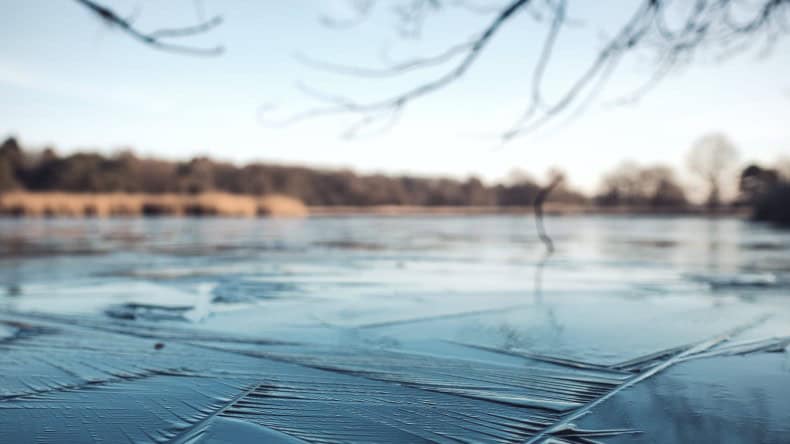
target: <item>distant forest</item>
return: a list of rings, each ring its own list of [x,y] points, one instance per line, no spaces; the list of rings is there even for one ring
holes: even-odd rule
[[[345,169],[321,169],[260,163],[239,166],[202,157],[180,162],[138,157],[128,150],[109,156],[91,152],[83,152],[62,156],[51,149],[23,149],[15,138],[8,138],[0,146],[0,193],[17,190],[37,192],[113,193],[176,194],[193,195],[216,192],[253,196],[280,194],[294,197],[311,206],[366,206],[389,205],[432,206],[531,206],[542,185],[525,174],[514,174],[504,183],[489,185],[474,177],[465,180],[372,174],[364,176]],[[658,212],[685,211],[692,207],[672,168],[660,165],[646,166],[625,162],[603,177],[598,193],[591,197],[569,188],[564,181],[551,192],[548,201],[568,204],[651,209]],[[739,197],[723,205],[751,207],[755,218],[790,225],[790,176],[782,170],[750,165],[729,180],[738,181]],[[718,184],[713,183],[706,206],[713,211],[722,204],[718,198]]]
[[[109,156],[86,152],[60,156],[53,149],[35,150],[24,150],[14,138],[8,138],[0,147],[0,192],[18,189],[32,191],[57,191],[97,193],[118,192],[159,194],[168,193],[193,194],[218,191],[236,194],[252,195],[283,194],[301,199],[305,204],[315,206],[338,206],[407,205],[432,206],[531,206],[541,185],[525,177],[516,179],[507,184],[488,186],[475,177],[464,180],[407,176],[363,175],[347,170],[316,169],[304,167],[256,163],[239,166],[202,157],[181,162],[139,157],[128,151]],[[550,201],[581,204],[589,201],[583,194],[561,186],[551,192]]]

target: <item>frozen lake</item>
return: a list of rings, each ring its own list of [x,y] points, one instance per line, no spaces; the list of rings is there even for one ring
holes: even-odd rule
[[[375,217],[243,220],[237,219],[0,220],[0,436],[12,436],[11,442],[515,442],[787,442],[790,430],[790,232],[729,218],[610,216],[549,217],[545,222],[558,250],[547,258],[530,216],[471,216],[467,217]]]

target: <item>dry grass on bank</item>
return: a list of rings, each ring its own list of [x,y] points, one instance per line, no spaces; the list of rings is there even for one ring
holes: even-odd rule
[[[282,195],[272,195],[260,197],[222,193],[206,193],[194,195],[168,194],[159,195],[118,193],[94,194],[53,192],[39,193],[18,191],[0,194],[0,214],[6,215],[40,217],[60,216],[69,217],[153,216],[214,216],[247,217],[267,216],[280,217],[302,217],[308,215],[308,210],[300,200]]]

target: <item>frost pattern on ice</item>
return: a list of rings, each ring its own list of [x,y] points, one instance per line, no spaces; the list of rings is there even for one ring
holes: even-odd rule
[[[245,338],[189,336],[188,331],[166,326],[126,331],[122,325],[97,323],[75,318],[4,316],[0,325],[11,332],[0,339],[0,433],[12,442],[220,442],[236,432],[272,442],[542,442],[584,443],[639,431],[627,429],[587,430],[574,426],[572,421],[590,411],[603,400],[675,363],[715,356],[785,350],[789,338],[730,342],[745,326],[697,344],[662,351],[607,368],[598,365],[519,352],[524,358],[523,365],[509,365],[374,349],[333,347],[249,340]]]

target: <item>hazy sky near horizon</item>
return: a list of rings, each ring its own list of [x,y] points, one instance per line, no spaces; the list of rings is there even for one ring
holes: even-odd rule
[[[333,167],[350,167],[363,172],[435,174],[462,177],[473,174],[490,181],[503,178],[516,167],[539,177],[554,165],[567,171],[573,184],[593,191],[601,175],[626,159],[644,163],[665,163],[685,171],[685,154],[696,138],[711,131],[723,131],[738,145],[743,161],[771,162],[790,151],[790,41],[781,41],[768,57],[759,57],[759,49],[722,63],[709,56],[672,75],[635,105],[612,106],[610,102],[635,88],[649,76],[653,65],[647,55],[634,55],[623,62],[602,95],[574,120],[561,118],[544,130],[498,148],[493,135],[506,129],[528,104],[530,76],[545,29],[523,14],[507,25],[461,82],[409,105],[397,125],[382,135],[346,140],[340,136],[352,121],[347,117],[320,118],[284,128],[272,128],[260,123],[261,112],[272,119],[318,105],[298,90],[298,82],[359,99],[381,99],[440,72],[411,73],[406,79],[355,78],[323,72],[298,62],[298,52],[337,63],[381,67],[384,49],[394,60],[438,52],[447,45],[467,38],[484,27],[490,18],[458,9],[446,10],[428,19],[419,40],[402,39],[387,5],[357,26],[347,29],[330,29],[319,24],[322,13],[341,18],[348,13],[344,0],[325,0],[201,2],[204,15],[222,14],[225,22],[214,31],[183,43],[208,46],[223,44],[226,53],[215,58],[195,57],[154,50],[103,24],[74,1],[30,0],[0,0],[0,99],[0,135],[17,135],[25,146],[53,145],[63,152],[89,148],[109,152],[128,146],[143,154],[179,159],[201,154],[236,162],[259,160]],[[616,27],[635,9],[635,0],[606,0],[599,2],[570,1],[570,15],[583,20],[561,37],[544,88],[551,100],[592,60],[601,44],[601,34]],[[199,15],[192,0],[102,0],[121,12],[136,16],[135,23],[144,30],[193,24]]]

